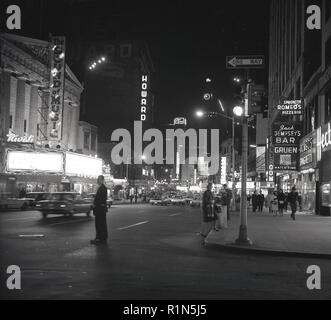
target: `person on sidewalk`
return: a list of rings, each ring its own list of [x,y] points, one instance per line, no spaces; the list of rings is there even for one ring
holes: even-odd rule
[[[94,199],[93,209],[93,213],[95,217],[96,236],[95,240],[91,240],[91,244],[95,245],[106,244],[108,236],[107,223],[106,214],[108,210],[107,205],[107,189],[104,183],[104,176],[99,176],[97,182],[99,186]]]
[[[253,212],[256,212],[258,205],[258,197],[256,193],[256,192],[255,190],[252,196],[252,204]]]
[[[299,200],[298,197],[298,192],[297,194],[296,189],[295,185],[292,189],[292,190],[288,195],[287,200],[290,205],[292,213],[291,214],[291,218],[294,220],[296,220],[296,214],[295,216],[297,209],[297,204]]]
[[[232,191],[228,188],[227,184],[224,184],[223,187],[223,191],[225,194],[226,210],[227,220],[230,221],[230,207],[232,196]]]
[[[258,210],[259,212],[263,212],[264,203],[265,199],[264,194],[262,192],[261,190],[258,196]]]
[[[278,192],[274,191],[272,200],[271,201],[271,211],[274,216],[277,216],[278,212],[278,198],[277,193]]]
[[[203,238],[203,243],[202,241],[203,246],[205,244],[205,240],[208,236],[214,227],[215,226],[215,222],[214,203],[214,197],[212,191],[212,183],[208,183],[207,188],[203,195],[202,204],[202,209],[203,219],[201,233],[200,233]]]
[[[280,189],[277,196],[278,204],[279,213],[281,217],[284,215],[284,211],[285,205],[286,197],[282,189]]]

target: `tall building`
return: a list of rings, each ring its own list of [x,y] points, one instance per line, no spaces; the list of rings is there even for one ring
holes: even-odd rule
[[[275,180],[280,188],[289,191],[292,186],[296,186],[302,197],[302,210],[313,211],[323,214],[330,214],[331,200],[330,196],[331,166],[331,157],[330,152],[321,139],[326,135],[331,116],[331,2],[327,0],[298,0],[294,1],[280,0],[272,0],[270,10],[270,45],[269,88],[269,105],[270,129],[268,143],[269,147],[268,164],[268,175],[270,179]],[[308,18],[312,15],[307,13],[307,8],[311,5],[318,6],[321,10],[321,28],[311,30],[307,24]],[[287,136],[295,137],[292,139],[283,139]]]
[[[102,160],[96,158],[97,146],[97,128],[87,123],[79,122],[80,110],[80,100],[83,87],[69,67],[65,62],[65,47],[60,42],[60,37],[53,37],[51,41],[44,41],[5,33],[0,35],[0,184],[0,192],[8,192],[15,195],[18,186],[24,187],[29,191],[34,191],[77,190],[81,192],[88,189],[95,181],[96,176],[102,173]]]

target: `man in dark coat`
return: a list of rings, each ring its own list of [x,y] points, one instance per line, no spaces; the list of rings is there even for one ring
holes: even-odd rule
[[[264,203],[265,199],[264,195],[261,190],[260,193],[258,196],[258,210],[259,212],[263,212]]]
[[[104,183],[104,177],[99,175],[98,179],[98,183],[99,187],[94,200],[93,213],[95,217],[96,239],[91,241],[91,244],[97,245],[106,243],[108,237],[107,224],[106,215],[108,210],[107,207],[107,189]]]
[[[252,196],[252,204],[253,212],[257,212],[256,211],[258,204],[258,197],[256,193],[256,192],[255,190]]]
[[[202,202],[202,211],[203,217],[202,228],[201,233],[200,233],[203,238],[203,244],[205,243],[204,241],[208,236],[212,229],[214,228],[215,224],[215,215],[213,205],[214,207],[214,197],[212,191],[212,183],[208,183],[207,188],[203,195]]]
[[[296,220],[296,216],[295,216],[297,209],[297,204],[299,200],[298,194],[295,187],[293,187],[291,192],[288,195],[287,200],[290,205],[292,213],[291,214],[291,218],[294,220]]]

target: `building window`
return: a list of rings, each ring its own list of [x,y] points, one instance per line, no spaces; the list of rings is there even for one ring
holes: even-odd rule
[[[90,133],[88,132],[84,132],[84,149],[90,149]]]
[[[92,132],[91,135],[91,151],[96,151],[96,140],[97,136],[95,132]]]
[[[10,115],[9,120],[9,128],[12,129],[13,127],[13,117],[14,116]]]
[[[28,132],[27,131],[27,120],[24,120],[24,133]]]
[[[327,0],[325,2],[325,8],[326,18],[326,22],[328,21],[331,16],[331,1]]]
[[[326,61],[325,62],[327,68],[328,66],[331,62],[331,36],[330,36],[325,45],[325,59]]]
[[[130,44],[123,44],[125,45],[121,45],[120,50],[120,57],[123,58],[129,58],[131,57],[132,47]]]

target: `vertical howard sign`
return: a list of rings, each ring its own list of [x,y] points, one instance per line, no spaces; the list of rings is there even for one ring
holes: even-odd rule
[[[274,159],[274,171],[294,171],[298,170],[299,159],[300,151],[300,140],[302,137],[302,123],[298,122],[277,122],[273,124],[273,142],[272,140]]]

